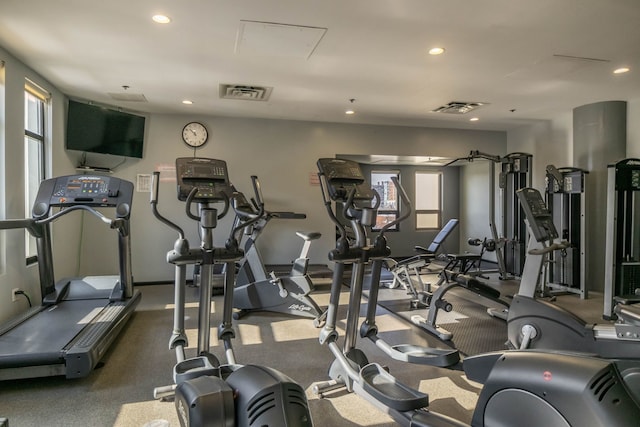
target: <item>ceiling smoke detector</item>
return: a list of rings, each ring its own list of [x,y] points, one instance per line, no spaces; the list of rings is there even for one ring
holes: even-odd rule
[[[220,84],[219,90],[220,98],[227,99],[261,101],[267,101],[269,98],[273,88],[271,87],[231,84]]]
[[[460,114],[465,114],[474,110],[484,105],[487,105],[487,103],[477,102],[462,102],[452,101],[443,106],[437,108],[431,111],[437,113]]]

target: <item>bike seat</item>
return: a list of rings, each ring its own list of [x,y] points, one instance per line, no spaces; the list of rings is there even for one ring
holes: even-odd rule
[[[296,235],[300,237],[306,241],[309,241],[318,239],[321,237],[321,233],[317,232],[313,232],[307,233],[298,231],[297,230]]]

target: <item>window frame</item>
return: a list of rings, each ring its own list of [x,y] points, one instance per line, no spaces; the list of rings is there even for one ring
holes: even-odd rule
[[[419,171],[415,171],[414,176],[414,195],[415,205],[414,209],[415,227],[416,231],[428,231],[441,229],[442,225],[442,210],[443,176],[443,172],[438,170],[421,170]],[[421,190],[418,179],[418,175],[438,175],[438,183],[437,185],[438,191],[437,199],[438,209],[419,209],[418,202],[419,199],[418,194]],[[420,215],[433,215],[436,214],[436,224],[432,227],[419,227],[420,221]]]
[[[379,231],[384,225],[378,227],[381,217],[391,216],[392,218],[390,222],[396,220],[400,215],[400,199],[396,189],[391,180],[383,182],[388,182],[390,186],[394,188],[396,209],[380,208],[378,209],[376,219],[376,224],[371,227],[372,231]],[[386,168],[384,169],[372,169],[369,174],[370,176],[371,187],[380,193],[375,187],[380,187],[374,181],[374,174],[384,174],[396,176],[400,183],[401,173],[399,169],[390,169]],[[386,230],[396,232],[400,231],[399,223]],[[384,194],[379,194],[381,199],[381,207],[385,196]]]
[[[46,141],[47,135],[46,124],[47,110],[49,103],[49,95],[46,91],[27,79],[24,88],[24,103],[25,113],[23,150],[24,154],[25,217],[31,217],[31,209],[37,193],[37,188],[46,177],[46,164],[47,158]],[[38,262],[35,244],[35,238],[25,230],[25,253],[26,265],[31,265]],[[32,165],[33,156],[37,157],[37,167],[35,171]],[[32,111],[29,104],[37,100],[36,110]],[[32,125],[34,117],[37,122],[34,130]],[[32,151],[34,147],[37,147],[34,154]],[[37,184],[36,189],[31,187]]]

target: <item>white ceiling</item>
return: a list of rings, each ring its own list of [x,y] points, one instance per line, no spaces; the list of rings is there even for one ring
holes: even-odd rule
[[[640,99],[640,0],[624,0],[218,0],[0,0],[0,46],[46,78],[68,96],[142,112],[194,115],[214,115],[357,123],[503,130],[569,113],[577,106],[599,101]],[[268,102],[220,99],[219,84],[259,85],[273,88]],[[489,104],[463,116],[429,112],[451,101],[485,102]],[[110,94],[144,95],[147,102],[116,101]],[[173,19],[167,26],[153,23],[150,16],[162,12]],[[435,45],[447,49],[442,56],[430,56],[426,52]],[[623,66],[632,68],[630,73],[614,76],[613,69]],[[249,26],[246,21],[273,23],[287,26]],[[357,112],[350,117],[343,113],[350,106]],[[183,98],[193,100],[194,105],[182,105]],[[473,115],[481,120],[468,122]]]

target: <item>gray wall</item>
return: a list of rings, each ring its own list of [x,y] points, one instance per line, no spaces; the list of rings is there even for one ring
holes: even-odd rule
[[[431,155],[456,157],[467,155],[470,150],[480,147],[495,152],[504,152],[506,134],[502,132],[484,132],[402,127],[351,125],[342,124],[213,117],[193,117],[166,115],[151,115],[149,122],[149,129],[144,159],[125,164],[115,172],[117,176],[135,181],[136,174],[149,174],[166,166],[170,167],[176,157],[193,155],[191,151],[180,140],[180,131],[186,122],[196,119],[206,124],[211,131],[211,140],[197,155],[227,160],[232,181],[242,191],[250,193],[250,174],[260,177],[267,210],[289,210],[306,213],[308,219],[299,221],[272,221],[261,239],[266,263],[286,263],[295,258],[300,249],[300,239],[295,236],[295,230],[318,231],[324,236],[312,245],[310,255],[312,263],[326,263],[327,252],[334,246],[335,232],[324,210],[319,186],[310,180],[310,175],[317,173],[315,163],[319,157],[334,157],[336,153],[367,154]],[[151,217],[147,193],[136,193],[132,215],[133,268],[136,281],[166,280],[171,277],[171,267],[164,262],[165,254],[172,246],[175,236]],[[172,172],[162,172],[160,209],[169,217],[178,218],[195,240],[195,226],[184,220],[183,205],[175,199],[174,178]],[[221,221],[216,232],[216,244],[223,244],[230,226],[230,219]],[[84,231],[83,253],[87,254],[90,240],[96,240],[96,228]],[[83,267],[95,266],[94,257],[84,256]],[[110,254],[111,264],[115,262],[115,254]],[[68,153],[71,162],[73,154]]]
[[[605,281],[605,257],[606,225],[607,221],[606,214],[607,199],[608,165],[625,158],[627,139],[626,131],[627,107],[626,102],[618,101],[608,101],[581,106],[574,109],[573,116],[574,137],[573,142],[573,162],[575,166],[589,171],[586,179],[586,233],[587,239],[586,244],[588,257],[586,274],[589,279],[589,289],[603,290]]]
[[[337,153],[453,157],[466,156],[472,149],[504,154],[508,135],[504,132],[357,125],[276,120],[244,119],[222,117],[150,114],[148,118],[144,160],[129,159],[112,171],[115,176],[135,182],[138,174],[151,174],[155,170],[162,170],[160,210],[183,225],[194,243],[198,243],[196,226],[185,219],[184,204],[176,200],[175,179],[172,169],[176,157],[192,156],[194,152],[181,142],[180,133],[185,123],[197,119],[209,127],[211,139],[198,155],[224,159],[228,162],[231,178],[240,191],[250,192],[250,174],[259,175],[268,210],[292,210],[307,213],[307,220],[272,222],[262,238],[263,254],[267,263],[286,263],[295,258],[300,249],[300,239],[294,235],[296,230],[319,231],[324,236],[312,246],[310,254],[312,263],[327,263],[327,252],[334,246],[334,229],[323,207],[319,186],[309,178],[317,172],[315,164],[319,157],[334,157]],[[73,174],[80,161],[80,153],[64,150],[64,134],[66,99],[55,87],[0,48],[0,59],[5,61],[2,107],[4,120],[0,129],[0,140],[4,175],[0,176],[4,204],[0,212],[3,218],[22,218],[24,205],[22,148],[24,115],[23,94],[25,78],[29,78],[51,93],[51,114],[47,119],[49,156],[47,160],[49,177]],[[115,234],[89,214],[73,213],[56,222],[53,227],[54,265],[57,277],[87,274],[113,274],[117,268],[117,247]],[[132,210],[133,273],[137,282],[172,280],[173,270],[165,261],[166,252],[171,249],[176,236],[152,217],[148,193],[135,192]],[[26,304],[11,302],[11,288],[18,287],[29,293],[35,302],[39,299],[36,266],[25,267],[23,232],[3,231],[0,235],[0,322],[26,309]],[[123,159],[95,154],[86,161],[96,166],[116,166]],[[230,218],[221,221],[216,232],[216,244],[224,244],[231,222]],[[412,247],[421,238],[391,243]],[[445,200],[445,205],[458,203],[457,198]]]
[[[176,200],[171,167],[176,157],[194,154],[180,141],[180,130],[190,120],[200,120],[210,128],[211,140],[198,154],[228,161],[232,180],[243,191],[250,192],[249,176],[256,173],[261,179],[268,209],[304,211],[309,217],[303,221],[273,222],[263,238],[265,259],[270,263],[290,262],[300,250],[300,242],[294,233],[297,229],[323,232],[323,238],[312,246],[311,257],[313,263],[326,263],[326,256],[334,242],[334,230],[325,213],[318,186],[310,182],[309,176],[316,173],[315,162],[319,157],[333,157],[336,153],[462,157],[474,150],[501,155],[511,152],[533,153],[534,186],[543,189],[545,165],[572,166],[573,153],[571,112],[566,112],[553,121],[535,123],[505,133],[462,130],[359,125],[178,115],[149,115],[144,160],[129,160],[114,171],[114,175],[135,182],[137,174],[149,174],[158,169],[163,170],[160,209],[170,217],[179,218],[196,242],[195,227],[184,220],[183,205]],[[50,176],[74,174],[79,155],[64,150],[64,96],[52,85],[0,48],[0,58],[7,63],[3,72],[4,94],[0,92],[0,141],[4,176],[0,174],[0,195],[4,201],[0,214],[7,218],[22,217],[24,207],[22,156],[24,79],[28,77],[51,92],[53,109],[49,122],[51,156],[48,160]],[[59,221],[54,230],[55,268],[58,276],[87,273],[96,274],[112,273],[116,265],[115,237],[92,218],[84,215]],[[148,193],[136,193],[133,208],[133,270],[137,281],[170,280],[173,270],[165,263],[165,254],[172,247],[175,236],[151,217]],[[25,308],[11,301],[11,288],[20,287],[38,299],[35,269],[24,266],[22,233],[0,231],[0,322]],[[460,207],[460,242],[465,243],[467,238],[488,235],[486,200],[488,178],[483,172],[484,164],[461,166],[459,177]],[[627,157],[640,157],[640,100],[631,100],[628,107]],[[99,166],[115,166],[122,159],[104,156],[88,160]],[[222,221],[217,232],[217,244],[223,243],[229,228],[229,221]],[[408,249],[415,243],[407,240],[391,244]]]
[[[579,158],[589,149],[581,138],[574,136],[573,111],[567,111],[551,121],[519,128],[508,132],[508,151],[526,151],[533,154],[534,174],[533,186],[543,192],[546,165],[552,164],[558,167],[582,167],[588,170],[594,165],[577,164]],[[640,157],[640,100],[631,100],[627,102],[626,121],[626,143],[623,157]],[[587,236],[586,254],[587,258],[587,266],[591,267],[599,262],[604,262],[602,255],[604,248],[603,240]],[[596,271],[592,271],[586,274],[587,287],[591,291],[602,292],[604,288],[602,275]],[[594,217],[605,214],[604,205],[605,201],[599,200],[595,207],[586,212],[588,222],[592,221]],[[587,177],[587,186],[589,186],[593,171]],[[617,156],[622,152],[617,151]]]
[[[411,166],[396,166],[362,165],[363,172],[367,177],[372,170],[395,170],[400,171],[401,183],[408,196],[412,199],[415,192],[415,173],[419,171],[440,171],[442,175],[442,227],[451,218],[460,218],[460,202],[459,191],[460,187],[459,168],[454,166],[443,168],[431,168]],[[415,214],[413,214],[401,223],[398,231],[390,231],[385,234],[392,252],[392,256],[401,258],[415,255],[414,246],[419,245],[427,247],[435,237],[439,230],[416,230]],[[441,250],[450,253],[458,252],[460,235],[458,227],[445,241]]]

